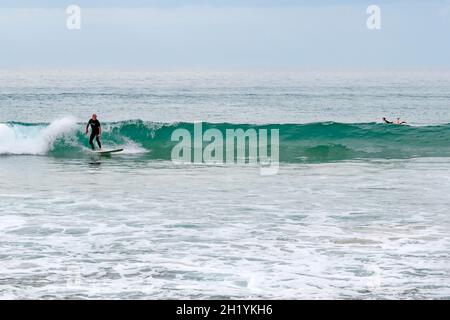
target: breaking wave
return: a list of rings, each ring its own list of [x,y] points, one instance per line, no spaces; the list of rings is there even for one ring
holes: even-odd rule
[[[347,123],[323,122],[304,124],[267,124],[263,125],[218,123],[202,123],[203,131],[214,128],[219,130],[225,136],[226,129],[256,129],[279,130],[279,148],[280,162],[323,162],[358,159],[402,159],[418,157],[450,157],[450,124],[418,127],[379,124],[373,123]],[[14,122],[0,123],[0,154],[23,155],[41,155],[70,157],[80,154],[85,154],[88,149],[88,138],[84,134],[84,126],[71,118],[63,118],[48,124],[35,124]],[[194,124],[181,122],[177,123],[158,123],[139,120],[129,120],[102,124],[103,130],[102,138],[104,146],[123,147],[127,153],[143,154],[149,159],[170,160],[172,148],[179,142],[171,141],[172,131],[180,128],[188,130],[194,136]]]

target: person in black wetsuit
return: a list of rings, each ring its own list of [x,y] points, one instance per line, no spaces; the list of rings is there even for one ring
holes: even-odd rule
[[[101,125],[99,121],[97,119],[97,115],[93,114],[91,119],[88,122],[86,126],[86,134],[90,133],[89,132],[89,125],[91,128],[91,133],[89,142],[93,151],[95,148],[93,142],[94,138],[96,138],[96,141],[100,149],[102,148],[101,145],[100,139],[101,131]]]
[[[401,120],[399,117],[395,122],[391,121],[389,121],[385,118],[387,117],[383,117],[382,119],[385,124],[395,124],[400,125],[407,124],[407,122],[405,121],[401,121]]]
[[[393,124],[393,122],[387,120],[386,117],[383,117],[382,119],[384,123],[389,124]]]

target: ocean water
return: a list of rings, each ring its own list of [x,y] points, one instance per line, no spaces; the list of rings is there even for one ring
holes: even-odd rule
[[[141,72],[3,71],[0,78],[0,298],[79,299],[237,298],[350,299],[450,299],[450,251],[450,72],[446,71],[231,71]],[[227,129],[279,129],[279,170],[274,175],[262,175],[258,165],[230,163],[212,165],[197,163],[173,163],[171,134],[178,128],[194,134],[194,123],[202,122],[203,128],[225,133]],[[103,125],[102,141],[106,147],[123,147],[125,152],[107,157],[94,156],[89,151],[83,126],[94,111]],[[379,124],[382,116],[392,119],[400,117],[409,123],[405,127]]]

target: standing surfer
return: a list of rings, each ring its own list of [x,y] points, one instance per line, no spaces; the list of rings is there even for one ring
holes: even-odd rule
[[[89,126],[91,126],[91,133],[89,142],[93,151],[95,148],[93,142],[94,138],[96,138],[96,141],[100,149],[102,149],[100,140],[101,130],[101,125],[99,121],[97,119],[97,115],[93,114],[91,119],[88,122],[86,126],[86,136],[89,132]]]

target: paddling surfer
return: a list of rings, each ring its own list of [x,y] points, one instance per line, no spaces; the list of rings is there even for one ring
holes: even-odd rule
[[[383,117],[382,120],[385,124],[395,124],[400,125],[408,123],[405,121],[401,121],[400,117],[399,119],[398,117],[397,120],[395,122],[387,120],[387,118],[385,117]]]

